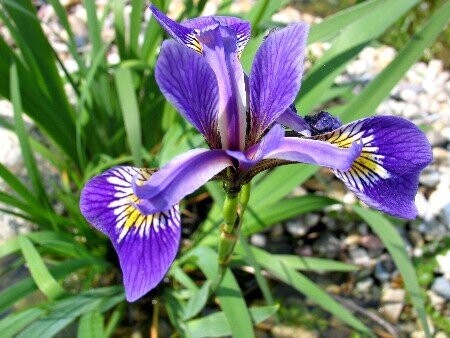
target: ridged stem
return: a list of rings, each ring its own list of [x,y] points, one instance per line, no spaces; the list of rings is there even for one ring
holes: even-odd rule
[[[218,288],[222,281],[224,276],[230,259],[237,241],[242,223],[242,218],[250,196],[250,184],[244,185],[239,193],[233,192],[227,192],[227,194],[224,202],[223,213],[224,222],[221,228],[221,232],[218,251],[218,257],[219,269],[218,274],[211,287],[211,290],[214,291]]]

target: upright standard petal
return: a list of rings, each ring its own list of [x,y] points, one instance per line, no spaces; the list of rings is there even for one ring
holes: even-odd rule
[[[200,187],[214,176],[227,167],[233,165],[231,157],[224,150],[194,149],[176,157],[156,172],[145,182],[137,180],[133,186],[135,194],[141,199],[136,205],[144,214],[151,214],[163,210],[167,210],[173,205],[177,203],[185,196],[193,192]]]
[[[238,59],[237,50],[236,37],[233,31],[229,27],[217,25],[217,26],[209,30],[199,33],[198,38],[202,45],[204,57],[216,75],[219,91],[219,130],[221,137],[222,149],[243,150],[245,147],[246,123],[246,97],[244,73],[241,65]]]
[[[345,148],[360,139],[363,145],[362,151],[349,170],[336,170],[335,173],[359,198],[370,206],[395,216],[407,219],[416,218],[417,210],[414,204],[414,199],[417,192],[419,174],[432,160],[431,146],[423,133],[412,123],[402,118],[389,116],[378,116],[356,121],[327,134],[317,136],[317,138]]]
[[[303,23],[299,23],[271,33],[262,44],[256,54],[250,74],[250,105],[251,127],[251,135],[253,143],[257,141],[268,127],[289,107],[294,100],[300,88],[303,69],[303,65],[308,29],[308,25]]]
[[[163,28],[173,39],[182,44],[192,49],[198,53],[202,53],[202,47],[199,42],[197,38],[195,29],[186,27],[168,18],[165,14],[158,10],[154,5],[150,5],[149,8],[155,18]]]
[[[201,31],[203,30],[207,30],[211,27],[217,25],[218,23],[222,26],[226,26],[233,30],[236,36],[237,52],[240,57],[242,52],[250,38],[251,34],[251,26],[249,22],[236,17],[220,16],[207,16],[205,17],[201,17],[188,20],[182,23],[183,26]]]
[[[204,135],[210,147],[215,148],[220,148],[220,137],[218,131],[218,86],[216,76],[211,68],[203,57],[173,41],[166,41],[162,44],[160,55],[156,64],[155,71],[155,78],[162,92],[168,101],[172,103],[179,112]]]
[[[319,140],[291,137],[285,137],[275,148],[265,154],[264,159],[275,159],[303,163],[314,164],[340,170],[348,170],[352,165],[356,158],[361,154],[362,144],[355,141],[349,148],[341,148],[333,144]]]
[[[180,237],[180,217],[178,205],[171,206],[164,211],[144,216],[135,206],[139,201],[132,189],[132,180],[143,182],[151,176],[152,170],[123,166],[113,168],[100,175],[93,178],[88,182],[81,193],[80,208],[83,215],[93,226],[104,233],[110,238],[117,253],[122,271],[127,301],[133,302],[155,287],[162,279],[168,270],[176,255],[178,249]]]

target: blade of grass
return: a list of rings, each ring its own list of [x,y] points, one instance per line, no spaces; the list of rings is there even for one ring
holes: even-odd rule
[[[19,235],[19,238],[18,238],[22,253],[25,259],[31,275],[36,284],[41,291],[50,299],[56,299],[66,294],[66,291],[58,284],[45,265],[39,253],[29,239],[23,235]]]
[[[96,289],[84,292],[78,295],[54,302],[48,308],[46,315],[36,321],[29,326],[16,337],[29,338],[52,337],[54,336],[77,318],[82,315],[91,311],[98,311],[102,313],[123,300],[123,293],[121,292],[122,288],[113,287],[111,288]]]
[[[402,49],[394,60],[357,96],[349,102],[341,116],[342,121],[346,122],[367,116],[373,113],[378,105],[387,97],[394,86],[404,75],[407,71],[420,57],[425,49],[433,43],[450,18],[450,1],[446,1],[439,9],[437,9],[427,22],[423,26],[419,32],[413,36],[406,46]]]
[[[284,197],[295,188],[299,186],[312,176],[316,172],[318,168],[317,166],[301,164],[303,165],[289,165],[280,167],[267,173],[261,181],[252,187],[252,192],[249,204],[253,206],[259,205],[260,206],[273,204]]]
[[[264,230],[276,223],[293,218],[305,213],[317,210],[321,210],[325,207],[338,203],[338,201],[327,197],[315,195],[307,195],[283,200],[268,206],[247,207],[243,224],[243,232],[245,236],[247,236]]]
[[[14,119],[16,131],[19,141],[23,157],[24,163],[31,181],[36,198],[45,206],[50,209],[51,209],[50,203],[44,187],[42,178],[38,170],[35,158],[34,158],[28,139],[28,135],[22,117],[23,108],[22,107],[20,90],[19,85],[19,80],[17,71],[17,67],[14,63],[11,67],[10,78],[10,86],[11,98],[13,106]]]
[[[141,30],[143,18],[144,4],[144,0],[136,0],[131,3],[132,9],[130,17],[129,38],[129,44],[130,54],[136,57],[139,55],[138,43],[139,37]]]
[[[44,313],[44,309],[35,308],[31,308],[23,311],[11,314],[1,320],[0,321],[0,331],[3,337],[14,337],[22,330],[37,319]]]
[[[142,140],[140,119],[140,115],[133,83],[132,74],[130,70],[125,68],[118,68],[115,73],[115,80],[118,94],[128,141],[135,165],[138,166],[142,166],[142,156],[141,152],[142,146]]]
[[[268,306],[269,305],[274,305],[274,300],[267,281],[261,272],[261,267],[256,260],[250,247],[243,235],[240,232],[239,237],[240,235],[238,244],[242,247],[244,253],[251,267],[253,267],[255,271],[254,274],[257,281],[259,287]],[[276,320],[278,323],[279,319],[276,315]]]
[[[385,6],[386,0],[371,0],[362,2],[343,10],[331,16],[326,18],[321,22],[311,26],[308,39],[308,43],[311,43],[321,41],[328,41],[340,34],[342,29],[346,27],[350,23],[359,19],[377,8],[381,6]]]
[[[231,327],[231,330],[233,337],[250,337],[254,336],[251,318],[240,288],[231,270],[228,268],[222,282],[216,291],[216,295],[218,299],[220,306],[224,313]],[[216,252],[209,248],[205,247],[196,247],[195,249],[189,252],[190,253],[183,258],[193,260],[211,282],[214,280],[217,274],[218,268],[218,257]]]
[[[209,315],[203,318],[192,320],[187,323],[187,329],[191,337],[203,338],[204,337],[219,337],[230,336],[232,333],[231,325],[228,323],[226,315],[222,312],[218,312]],[[278,306],[264,306],[262,307],[250,307],[249,310],[251,316],[254,323],[257,324],[272,316],[278,310]]]
[[[418,314],[421,324],[425,331],[427,337],[431,337],[430,330],[426,317],[426,314],[423,295],[420,288],[414,267],[411,262],[405,249],[405,245],[403,240],[395,228],[383,215],[378,212],[358,206],[354,206],[353,209],[359,217],[365,221],[383,242],[393,259],[402,276],[405,286],[409,293],[413,304]]]
[[[369,42],[378,37],[391,25],[415,5],[420,1],[418,0],[400,0],[393,2],[388,0],[384,2],[384,6],[379,6],[373,9],[368,13],[346,26],[332,42],[332,46],[324,54],[312,68],[308,73],[302,84],[302,90],[296,102],[301,109],[303,113],[308,113],[316,104],[318,100],[333,84],[335,79],[345,68],[348,62],[360,52]]]
[[[13,174],[2,164],[0,162],[0,177],[8,184],[10,188],[14,190],[22,199],[28,203],[33,204],[37,206],[40,205],[39,201],[34,197],[32,192]]]
[[[348,310],[338,303],[318,286],[302,274],[289,267],[272,255],[263,250],[252,247],[252,251],[256,259],[265,269],[284,282],[304,294],[327,311],[331,313],[349,325],[365,334],[370,335],[370,330],[359,320],[351,314]]]
[[[77,334],[77,338],[97,338],[104,337],[104,329],[103,325],[104,321],[104,318],[102,314],[96,310],[87,313],[81,316],[78,327]]]
[[[118,48],[119,54],[122,61],[127,58],[126,35],[124,15],[125,11],[124,8],[125,2],[121,0],[115,0],[113,4],[114,21],[115,37],[115,41]]]

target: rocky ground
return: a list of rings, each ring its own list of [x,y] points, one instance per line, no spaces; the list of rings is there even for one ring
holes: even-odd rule
[[[450,322],[450,149],[450,72],[444,68],[441,60],[432,60],[427,63],[419,62],[414,65],[377,110],[377,114],[402,116],[423,127],[433,148],[434,162],[420,175],[420,187],[416,199],[420,217],[416,220],[399,229],[409,253],[418,263],[419,281],[428,286],[427,301],[432,312],[442,320]],[[355,307],[360,317],[373,316],[384,330],[392,335],[409,335],[415,338],[423,337],[410,306],[398,271],[378,238],[374,236],[366,224],[348,219],[335,208],[318,213],[314,213],[278,225],[266,233],[252,235],[251,243],[278,252],[293,252],[304,256],[325,257],[349,262],[364,268],[350,275],[312,276],[315,280],[341,299],[347,299],[347,306]],[[390,46],[366,47],[338,79],[338,83],[359,82],[361,88],[371,81],[397,54]],[[71,71],[75,70],[75,63],[69,57],[65,43],[65,37],[50,6],[42,5],[38,11],[52,44]],[[15,135],[0,126],[0,161],[19,175],[24,174],[19,145]],[[349,203],[356,202],[355,196],[323,171],[324,180],[311,179],[298,193],[309,190],[320,191]],[[69,22],[74,26],[78,44],[81,51],[89,48],[86,25],[86,12],[78,1],[62,1],[69,12]],[[24,221],[5,214],[0,214],[0,243],[20,232],[28,231],[33,227]],[[274,16],[274,20],[287,23],[301,20],[316,22],[321,20],[300,12],[288,6]],[[291,331],[284,327],[278,327],[273,333],[280,337],[298,336],[299,331]],[[324,44],[316,44],[310,47],[309,54],[317,57],[330,46]],[[113,39],[112,21],[107,19],[103,37],[107,42]],[[11,105],[5,101],[0,101],[0,115],[11,116]],[[237,1],[233,10],[242,11],[252,5],[250,1]],[[319,337],[318,330],[308,329],[301,336]],[[204,11],[214,13],[217,2],[211,0]],[[118,57],[113,47],[108,57],[111,62],[116,62]],[[446,333],[438,329],[432,324],[436,337],[445,337]],[[0,180],[0,190],[8,189]],[[173,4],[171,11],[176,12],[178,8]],[[96,1],[102,11],[102,1]]]

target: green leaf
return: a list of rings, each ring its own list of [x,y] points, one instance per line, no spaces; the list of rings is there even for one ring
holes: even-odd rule
[[[425,49],[432,44],[449,20],[450,16],[450,3],[448,0],[438,9],[434,13],[419,32],[412,37],[407,45],[401,50],[393,61],[357,96],[347,105],[345,111],[340,115],[342,120],[346,122],[367,116],[373,114],[378,105],[388,96],[391,90],[413,64],[422,56]]]
[[[0,176],[22,199],[31,204],[38,205],[40,204],[38,200],[34,197],[32,192],[12,173],[2,164],[0,162]]]
[[[337,261],[327,259],[311,257],[305,257],[290,255],[274,255],[281,261],[286,265],[296,270],[307,271],[314,271],[318,272],[323,271],[355,271],[360,268],[357,266]]]
[[[216,295],[218,299],[221,308],[231,326],[231,330],[233,337],[252,337],[254,334],[250,315],[242,294],[242,292],[231,270],[227,269],[221,284],[216,291]],[[198,246],[183,257],[183,260],[188,260],[194,262],[203,272],[207,277],[209,281],[214,281],[218,271],[218,257],[216,252],[209,248]]]
[[[21,149],[25,166],[27,169],[28,176],[29,176],[37,198],[41,201],[43,205],[49,205],[48,198],[43,185],[43,181],[37,167],[36,161],[32,152],[28,138],[28,136],[22,116],[23,111],[19,83],[19,79],[17,69],[17,67],[14,63],[11,67],[10,76],[10,86],[11,99],[13,106],[14,118],[16,133],[19,139]]]
[[[130,17],[129,38],[129,42],[130,52],[135,55],[139,55],[138,48],[138,40],[141,29],[143,18],[143,13],[145,9],[144,3],[147,3],[143,0],[136,0],[131,3],[132,9]]]
[[[186,323],[190,335],[197,338],[208,337],[220,337],[232,335],[232,330],[226,316],[223,312],[218,312],[199,319],[192,320]],[[249,307],[249,310],[253,323],[257,324],[265,320],[276,313],[278,306]]]
[[[266,206],[277,202],[284,197],[296,187],[299,186],[312,176],[317,171],[318,167],[313,165],[300,164],[294,164],[276,168],[268,173],[261,174],[262,177],[258,183],[253,185],[249,205],[254,206]]]
[[[20,86],[20,90],[25,112],[42,128],[50,135],[52,140],[63,150],[68,157],[76,161],[75,132],[75,125],[73,119],[73,112],[68,102],[56,65],[55,54],[42,30],[40,21],[37,17],[36,9],[32,2],[28,0],[2,1],[2,10],[0,16],[1,20],[9,30],[15,41],[14,49],[7,45],[4,40],[0,38],[0,76],[3,80],[0,84],[0,92],[3,97],[10,98],[9,83],[10,64],[16,63]]]
[[[319,41],[328,41],[340,34],[342,30],[351,23],[370,13],[372,11],[385,5],[385,0],[372,0],[368,1],[365,1],[340,11],[332,16],[326,18],[321,22],[312,26],[311,26],[308,39],[308,43],[311,43]]]
[[[115,73],[115,80],[120,103],[126,131],[128,141],[135,165],[139,167],[142,166],[142,157],[141,153],[142,141],[140,115],[133,82],[131,70],[124,68],[118,68]]]
[[[252,250],[255,257],[259,264],[276,277],[305,295],[319,305],[324,309],[354,328],[369,335],[370,330],[360,321],[355,317],[345,308],[337,302],[318,286],[302,274],[296,271],[291,267],[285,264],[276,257],[276,256],[257,248],[253,247]]]
[[[314,65],[308,73],[302,84],[302,89],[298,99],[297,103],[304,113],[308,113],[316,104],[318,100],[333,84],[335,79],[345,68],[348,62],[354,57],[371,41],[379,36],[391,25],[416,4],[420,1],[418,0],[399,0],[395,1],[386,0],[380,1],[379,5],[369,11],[343,28],[332,42],[332,46],[324,54]]]
[[[60,297],[66,294],[66,292],[56,281],[50,273],[47,268],[38,252],[32,243],[28,238],[23,235],[19,235],[18,240],[24,257],[32,277],[38,287],[47,297],[51,299],[55,299]]]
[[[276,223],[293,218],[305,213],[317,210],[321,210],[325,207],[338,203],[338,201],[327,197],[316,195],[308,195],[283,200],[268,206],[266,205],[252,207],[248,206],[246,210],[243,225],[243,233],[247,236],[266,229]]]
[[[290,1],[286,0],[281,0],[277,1],[269,0],[260,0],[253,5],[251,10],[247,13],[246,18],[250,21],[254,35],[259,32],[259,25],[265,21],[269,21],[272,14],[285,5]]]
[[[36,290],[36,284],[32,278],[26,278],[7,288],[0,293],[0,312],[5,310],[21,299],[26,297]],[[66,260],[59,265],[51,268],[50,273],[57,279],[63,278],[69,274],[81,268],[91,267],[95,265],[100,267],[105,265],[105,262],[91,259],[77,259],[75,260]]]
[[[29,326],[16,337],[20,338],[29,338],[52,337],[54,336],[72,322],[78,317],[89,312],[96,311],[103,313],[118,303],[124,300],[123,287],[110,287],[106,288],[96,289],[84,292],[78,295],[54,302],[48,306],[48,311],[44,316],[33,323]]]
[[[405,286],[409,293],[413,304],[418,314],[421,323],[426,333],[427,337],[431,337],[430,331],[426,317],[426,313],[424,304],[424,300],[413,265],[405,249],[405,244],[401,237],[393,225],[379,212],[357,206],[354,206],[353,209],[372,229],[378,236],[386,247],[393,259],[403,278]]]
[[[77,338],[101,338],[105,336],[104,333],[103,323],[104,321],[103,315],[99,311],[95,310],[82,315],[80,319],[77,332]]]
[[[2,337],[14,337],[22,330],[38,318],[44,313],[43,309],[36,308],[32,308],[23,311],[10,314],[4,318],[0,320],[0,332],[2,333]]]
[[[190,298],[184,311],[184,320],[187,320],[197,315],[204,307],[208,299],[209,295],[211,282],[208,279],[201,288],[193,292]]]

